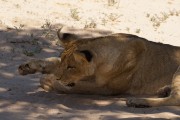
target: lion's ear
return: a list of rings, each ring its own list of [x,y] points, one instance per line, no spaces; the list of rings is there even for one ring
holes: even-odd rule
[[[74,40],[77,40],[78,39],[77,35],[76,35],[69,33],[61,33],[61,29],[60,29],[57,31],[57,35],[60,41],[63,46],[67,45],[68,43]]]
[[[73,53],[74,59],[75,57],[75,61],[83,63],[84,62],[91,62],[93,57],[92,53],[90,51],[86,50],[83,50],[79,51],[75,51],[77,52]]]

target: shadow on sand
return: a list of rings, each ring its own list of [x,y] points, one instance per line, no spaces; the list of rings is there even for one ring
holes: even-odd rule
[[[48,93],[43,91],[42,89],[38,88],[40,74],[30,75],[24,76],[20,76],[17,71],[18,65],[22,63],[31,59],[41,58],[45,58],[59,55],[63,48],[60,46],[56,45],[57,40],[56,33],[56,28],[49,31],[44,29],[32,29],[26,30],[9,29],[5,30],[0,30],[0,118],[4,120],[16,119],[17,120],[30,118],[48,120],[63,119],[87,119],[95,113],[101,117],[97,119],[110,120],[114,120],[118,119],[120,115],[127,114],[135,114],[147,115],[163,113],[169,113],[175,115],[180,115],[180,109],[177,107],[170,107],[148,108],[143,108],[139,109],[135,108],[129,108],[125,106],[125,102],[119,100],[119,96],[108,96],[86,95],[77,95]],[[106,35],[112,33],[109,31],[102,31],[98,30],[94,31],[90,30],[86,30],[86,32],[82,32],[81,37],[91,37],[101,35]],[[148,117],[129,117],[128,120],[144,119],[151,119]],[[70,32],[80,34],[82,30],[69,29]],[[108,115],[109,111],[113,113],[113,115]]]

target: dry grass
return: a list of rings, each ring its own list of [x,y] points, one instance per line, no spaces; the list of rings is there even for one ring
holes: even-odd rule
[[[77,8],[73,9],[70,10],[71,15],[70,13],[71,18],[72,18],[77,21],[81,20],[80,19],[79,14],[79,12]]]
[[[166,21],[166,20],[172,16],[179,16],[180,15],[180,11],[175,10],[171,10],[168,12],[162,12],[159,14],[149,15],[151,14],[147,13],[146,17],[149,18],[152,23],[153,26],[156,30],[161,24],[162,23]]]
[[[96,25],[95,21],[92,20],[89,22],[86,21],[86,23],[84,27],[85,29],[90,28],[96,28],[97,27],[97,23]]]

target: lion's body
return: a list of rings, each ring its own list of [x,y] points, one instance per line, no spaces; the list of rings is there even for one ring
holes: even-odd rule
[[[65,48],[64,52],[62,54],[60,63],[56,61],[55,63],[50,62],[54,69],[46,72],[54,77],[46,77],[41,80],[42,87],[49,89],[51,88],[57,91],[62,91],[66,93],[98,94],[112,95],[115,94],[127,94],[135,96],[138,95],[157,95],[160,88],[162,94],[169,92],[168,97],[164,98],[148,99],[136,99],[130,100],[126,103],[130,106],[149,106],[172,105],[180,105],[180,80],[179,76],[180,76],[178,68],[180,64],[180,48],[169,45],[158,43],[151,42],[145,39],[132,35],[119,33],[107,36],[97,38],[85,39],[80,39],[76,40],[77,38],[68,34],[65,35],[60,38],[64,44]],[[25,73],[26,74],[31,67],[34,62],[29,62],[28,65],[29,65],[28,70],[25,67],[25,65],[21,65],[19,69],[21,74]],[[166,86],[171,86],[170,90],[171,92],[167,91]],[[36,70],[34,72],[38,71],[43,72],[37,68],[32,68]],[[44,63],[50,63],[46,59]],[[175,100],[174,96],[178,96]],[[172,98],[176,102],[172,102]],[[165,89],[161,89],[164,87]]]

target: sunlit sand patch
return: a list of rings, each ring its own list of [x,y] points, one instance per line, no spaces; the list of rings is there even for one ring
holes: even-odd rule
[[[4,77],[10,78],[14,77],[14,74],[13,73],[5,72],[0,72],[0,76],[1,75]]]

